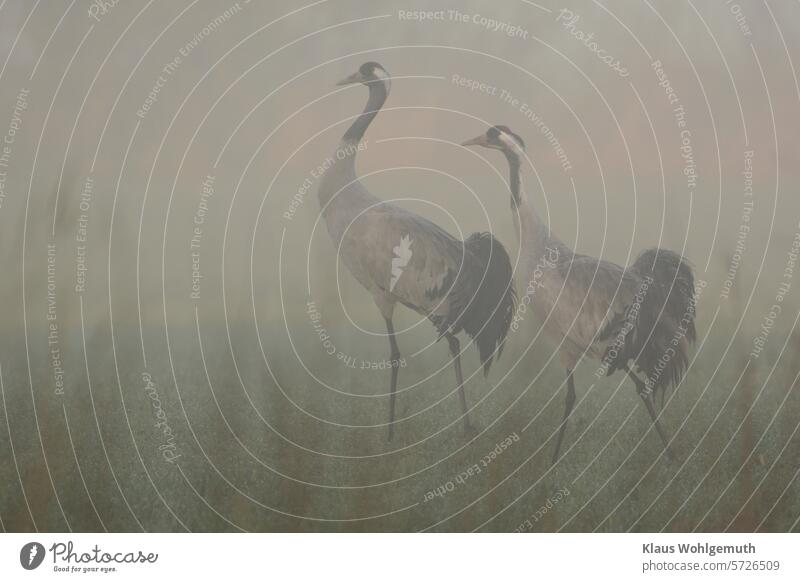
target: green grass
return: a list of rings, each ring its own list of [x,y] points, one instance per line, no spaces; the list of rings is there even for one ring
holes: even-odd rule
[[[773,329],[766,350],[736,385],[749,354],[751,333],[741,331],[724,356],[735,322],[719,318],[681,387],[666,407],[662,420],[675,441],[676,462],[659,456],[662,448],[631,383],[620,376],[596,380],[592,363],[581,364],[576,375],[579,403],[570,420],[560,463],[551,469],[552,439],[563,412],[563,371],[541,338],[525,353],[537,330],[535,322],[509,337],[505,354],[484,381],[472,347],[464,360],[473,420],[480,433],[471,444],[463,432],[446,345],[440,342],[413,359],[410,349],[436,339],[427,322],[399,339],[410,364],[400,371],[399,418],[395,441],[387,443],[385,427],[347,428],[330,423],[365,426],[386,423],[388,398],[347,397],[321,386],[298,364],[279,319],[259,324],[271,332],[262,339],[272,370],[265,367],[251,325],[233,326],[232,336],[242,387],[231,357],[224,325],[201,322],[204,352],[214,395],[209,388],[193,325],[169,328],[177,385],[173,382],[163,332],[147,334],[148,363],[181,456],[174,465],[165,461],[157,448],[163,442],[142,383],[137,332],[116,332],[121,388],[117,382],[108,336],[96,334],[88,351],[93,391],[89,393],[78,342],[67,355],[70,385],[63,399],[52,396],[46,368],[33,370],[34,394],[43,444],[58,500],[48,477],[37,432],[23,353],[4,367],[6,410],[21,478],[38,530],[85,530],[182,530],[223,530],[371,531],[375,530],[512,531],[528,521],[530,531],[623,531],[750,530],[788,531],[800,514],[796,482],[790,483],[798,466],[798,392],[794,389],[779,408],[799,369],[800,335],[793,336],[769,381],[763,386],[787,337],[788,326]],[[350,369],[325,353],[300,309],[289,313],[295,348],[307,366],[331,386],[361,396],[387,393],[388,371]],[[4,486],[0,493],[0,516],[7,531],[34,529],[19,485],[4,414],[0,416],[0,465]],[[364,340],[333,319],[328,329],[340,348],[367,360],[385,358],[384,339]],[[427,502],[426,493],[447,484],[515,432],[520,438],[478,472]],[[532,518],[561,488],[570,492],[547,511]],[[699,336],[704,338],[712,313],[701,313]],[[411,313],[398,311],[398,328],[414,322]],[[66,431],[62,403],[69,419],[74,454]],[[101,446],[92,406],[92,396],[105,449]]]

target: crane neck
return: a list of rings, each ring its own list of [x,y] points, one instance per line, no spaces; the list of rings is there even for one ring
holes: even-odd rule
[[[356,119],[345,133],[342,139],[342,143],[357,143],[361,141],[368,127],[384,104],[388,96],[388,92],[385,83],[381,80],[377,80],[368,83],[369,97],[364,110]]]
[[[515,152],[504,150],[509,166],[509,184],[511,196],[511,209],[515,222],[518,220],[520,242],[522,246],[530,256],[536,259],[546,253],[551,253],[553,248],[558,248],[559,252],[568,252],[567,247],[551,234],[549,226],[542,220],[539,214],[527,198],[522,184],[520,156]]]
[[[343,136],[335,152],[327,161],[329,167],[324,173],[319,186],[318,193],[320,204],[326,213],[331,211],[329,204],[335,195],[338,202],[346,205],[352,203],[357,192],[361,192],[361,196],[365,196],[366,190],[358,188],[358,179],[355,168],[355,159],[358,152],[362,149],[361,141],[368,127],[383,105],[388,95],[387,87],[382,80],[377,80],[368,83],[369,97],[363,112],[357,117]]]
[[[524,198],[524,192],[522,191],[521,170],[521,163],[519,155],[514,152],[508,151],[503,151],[506,157],[509,165],[509,184],[511,196],[511,202],[512,210],[518,209]]]

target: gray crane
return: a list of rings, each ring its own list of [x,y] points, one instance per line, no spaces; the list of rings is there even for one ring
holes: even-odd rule
[[[669,456],[671,451],[655,410],[655,395],[660,392],[662,408],[667,389],[678,385],[687,367],[689,345],[695,342],[695,286],[691,265],[680,255],[665,249],[655,248],[644,251],[628,269],[613,263],[574,252],[554,235],[525,196],[521,178],[521,156],[526,148],[523,140],[506,126],[492,126],[486,133],[461,144],[465,146],[477,145],[500,150],[509,163],[511,207],[521,246],[521,273],[532,309],[544,322],[544,333],[558,345],[560,360],[567,372],[566,406],[558,434],[552,462],[557,463],[567,422],[575,402],[573,371],[583,355],[602,361],[600,369],[607,376],[621,369],[632,379]]]
[[[393,323],[393,311],[398,302],[428,318],[442,337],[447,339],[454,367],[466,432],[471,433],[460,358],[461,349],[457,334],[464,330],[476,343],[485,376],[489,372],[494,356],[499,357],[509,328],[514,309],[513,270],[507,253],[501,243],[489,233],[474,233],[464,241],[460,241],[429,220],[377,198],[364,187],[356,174],[355,159],[364,133],[383,105],[390,91],[390,77],[382,66],[374,62],[367,62],[338,85],[362,83],[369,89],[369,97],[365,108],[345,133],[332,157],[334,162],[321,179],[318,192],[322,215],[339,256],[355,278],[372,296],[385,321],[392,363],[401,360]],[[388,436],[390,441],[394,435],[395,403],[399,367],[394,364],[391,368]]]

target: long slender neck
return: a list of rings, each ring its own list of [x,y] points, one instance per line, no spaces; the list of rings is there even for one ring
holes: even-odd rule
[[[509,182],[511,194],[511,202],[512,210],[517,209],[521,204],[524,193],[522,192],[521,181],[521,169],[520,158],[516,153],[505,151],[506,158],[509,164]]]
[[[363,112],[353,123],[343,136],[342,142],[353,143],[357,143],[361,141],[368,127],[386,101],[387,95],[386,87],[382,81],[373,81],[368,84],[369,92],[369,97],[367,103]]]
[[[558,239],[551,235],[549,228],[527,198],[523,188],[521,174],[521,161],[519,155],[515,152],[504,150],[509,166],[509,182],[511,197],[511,207],[513,218],[519,229],[520,242],[525,253],[537,261],[546,253],[552,257],[552,248],[558,247],[559,251],[567,249]]]
[[[334,154],[329,158],[331,166],[323,175],[318,192],[318,197],[323,211],[327,213],[333,210],[328,207],[334,196],[341,202],[352,201],[355,192],[360,191],[355,187],[347,187],[357,183],[357,176],[355,170],[355,159],[358,152],[358,145],[371,122],[375,117],[387,98],[387,89],[382,81],[375,81],[368,84],[369,92],[369,97],[364,110],[355,120],[343,136]],[[362,188],[360,192],[364,195],[367,191]]]

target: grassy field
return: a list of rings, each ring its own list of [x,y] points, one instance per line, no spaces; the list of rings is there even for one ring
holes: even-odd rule
[[[169,326],[169,351],[164,330],[145,329],[146,375],[136,326],[114,331],[115,359],[108,330],[87,337],[88,384],[80,335],[62,338],[68,381],[64,396],[53,395],[49,368],[33,365],[31,391],[23,351],[3,368],[3,413],[0,417],[0,517],[6,530],[215,530],[368,531],[376,530],[601,531],[784,531],[798,528],[798,389],[800,335],[787,318],[778,322],[758,359],[751,358],[753,330],[736,329],[739,298],[722,305],[709,334],[713,311],[702,306],[718,303],[710,294],[699,303],[699,349],[682,386],[667,400],[663,420],[674,440],[675,460],[668,461],[630,382],[619,376],[597,379],[588,361],[577,370],[578,403],[567,431],[564,456],[555,468],[550,466],[554,435],[563,410],[563,373],[533,321],[510,336],[504,356],[484,381],[473,349],[465,357],[469,399],[479,434],[469,438],[463,431],[445,344],[435,344],[414,357],[411,351],[436,339],[426,322],[400,337],[407,365],[401,369],[397,436],[390,444],[386,437],[388,371],[360,368],[360,361],[380,361],[386,356],[384,341],[355,341],[345,326],[323,316],[336,302],[317,303],[336,349],[357,358],[356,369],[327,354],[305,313],[301,296],[295,299],[286,317],[261,320],[263,359],[254,324],[203,323]],[[398,329],[416,322],[410,312],[400,311]],[[32,362],[43,362],[47,353],[32,353]],[[364,303],[363,319],[369,322],[371,306]]]

